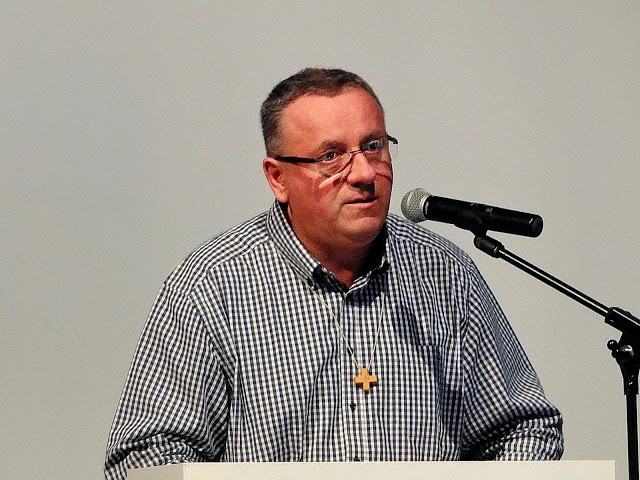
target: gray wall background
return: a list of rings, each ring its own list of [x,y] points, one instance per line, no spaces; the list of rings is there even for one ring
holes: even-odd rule
[[[392,212],[397,212],[404,192],[419,186],[436,194],[540,213],[546,228],[538,240],[499,236],[508,248],[605,303],[640,313],[639,205],[640,99],[640,4],[636,1],[487,1],[310,2],[289,0],[277,2],[23,2],[3,0],[0,18],[0,283],[1,421],[0,476],[13,479],[100,478],[106,437],[140,330],[162,280],[191,249],[209,237],[268,208],[273,198],[260,169],[263,155],[258,119],[258,107],[274,83],[307,65],[340,66],[358,72],[371,82],[385,105],[389,131],[400,139]],[[619,479],[627,477],[624,403],[619,370],[604,346],[619,335],[598,316],[513,268],[473,249],[471,235],[447,225],[430,224],[431,228],[456,242],[476,259],[531,357],[549,396],[566,415],[566,459],[616,459]]]

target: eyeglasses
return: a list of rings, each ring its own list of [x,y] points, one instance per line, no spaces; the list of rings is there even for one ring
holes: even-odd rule
[[[344,152],[334,149],[330,149],[317,158],[310,158],[290,156],[275,156],[275,160],[291,163],[300,163],[317,164],[320,174],[329,176],[334,175],[345,169],[352,160],[354,155],[362,152],[373,166],[380,163],[390,163],[397,155],[398,140],[391,136],[387,135],[385,137],[368,141],[363,144],[360,149]]]

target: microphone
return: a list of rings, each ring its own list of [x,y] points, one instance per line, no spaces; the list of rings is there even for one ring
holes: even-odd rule
[[[533,237],[539,236],[543,227],[543,220],[539,215],[511,210],[492,206],[434,196],[422,189],[418,188],[406,193],[401,202],[401,211],[407,219],[415,223],[428,220],[452,224],[460,228],[472,231],[476,235],[485,235],[488,230],[518,235]]]

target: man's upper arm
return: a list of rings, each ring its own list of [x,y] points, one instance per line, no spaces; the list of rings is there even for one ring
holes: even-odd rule
[[[542,460],[559,459],[563,452],[562,421],[560,413],[545,397],[537,376],[513,330],[479,273],[471,277],[468,305],[468,322],[463,349],[464,374],[465,378],[463,443],[465,457],[472,459],[520,460]]]
[[[138,344],[109,436],[105,466],[106,479],[124,479],[128,468],[191,461],[216,460],[221,455],[225,441],[227,416],[226,383],[220,367],[211,351],[210,339],[201,317],[188,296],[165,284],[156,299]]]

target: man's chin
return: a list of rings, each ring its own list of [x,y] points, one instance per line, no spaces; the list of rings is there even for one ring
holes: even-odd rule
[[[379,217],[369,217],[356,220],[350,225],[350,236],[355,244],[365,247],[371,244],[377,237],[382,229],[386,216],[382,219]]]

